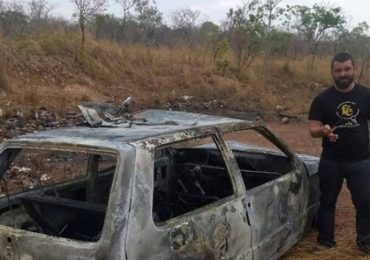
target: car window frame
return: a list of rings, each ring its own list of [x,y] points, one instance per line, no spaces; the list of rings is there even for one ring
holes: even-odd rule
[[[232,194],[214,202],[208,204],[196,209],[175,217],[159,223],[155,222],[153,218],[153,214],[151,214],[151,220],[156,228],[167,229],[180,224],[188,221],[190,216],[195,216],[200,215],[211,209],[209,208],[220,207],[226,204],[234,201],[240,198],[243,193],[240,189],[236,182],[240,180],[235,174],[239,175],[241,173],[235,172],[235,171],[228,161],[229,159],[225,153],[225,149],[229,149],[225,145],[224,141],[221,136],[217,128],[214,128],[213,131],[209,132],[205,134],[200,134],[186,138],[177,139],[171,142],[162,142],[156,146],[152,148],[153,159],[154,157],[154,153],[156,149],[168,146],[172,144],[177,143],[185,142],[188,140],[200,139],[205,138],[212,138],[224,161],[231,184],[232,190]],[[154,187],[153,185],[152,194],[151,209],[151,213],[153,213]],[[154,159],[151,163],[153,164],[153,170],[154,168]],[[153,181],[154,179],[154,171],[152,174]]]
[[[298,164],[299,160],[297,156],[285,142],[280,138],[268,127],[263,123],[250,124],[252,123],[246,121],[239,123],[220,126],[218,128],[223,138],[225,134],[232,132],[237,132],[247,130],[254,130],[260,134],[268,140],[283,152],[293,163],[293,170],[297,169]],[[229,145],[226,146],[230,149]]]
[[[104,241],[112,236],[108,231],[109,227],[108,224],[112,221],[109,212],[109,208],[114,207],[116,203],[112,197],[112,191],[115,187],[119,173],[120,168],[125,160],[124,158],[123,151],[118,148],[108,147],[89,145],[84,144],[56,143],[37,141],[10,140],[0,145],[0,155],[8,149],[29,149],[38,150],[82,152],[90,154],[97,154],[97,153],[115,157],[117,160],[108,201],[106,214],[100,238],[96,241],[84,241],[38,233],[11,227],[0,225],[0,227],[9,229],[23,233],[30,234],[30,237],[34,236],[39,237],[44,237],[45,235],[55,241],[66,241],[71,242],[76,245],[82,245],[87,246],[91,245],[98,248],[104,245]],[[79,178],[74,181],[80,181],[84,178],[88,178],[90,174],[86,174],[83,178]],[[65,182],[69,184],[74,182]]]

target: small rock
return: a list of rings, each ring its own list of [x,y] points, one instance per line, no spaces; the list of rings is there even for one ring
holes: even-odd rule
[[[192,96],[185,96],[187,95],[183,96],[183,100],[186,101],[190,100],[194,97]]]
[[[15,116],[19,118],[23,118],[24,117],[24,113],[21,111],[16,111],[16,112]]]
[[[40,179],[42,181],[46,181],[50,180],[50,178],[47,174],[43,174]]]
[[[285,108],[283,106],[279,105],[277,105],[275,109],[276,111],[280,112],[285,110]]]
[[[288,124],[290,121],[288,117],[283,117],[281,121],[283,122],[281,123]]]

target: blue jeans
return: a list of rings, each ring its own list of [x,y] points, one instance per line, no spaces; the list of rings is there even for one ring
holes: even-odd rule
[[[353,162],[333,161],[322,159],[321,158],[319,166],[319,174],[321,195],[320,198],[320,206],[318,214],[318,229],[319,233],[318,240],[321,241],[330,243],[334,241],[335,211],[337,198],[342,186],[344,178],[347,182],[347,186],[351,193],[352,201],[356,210],[356,224],[357,240],[369,245],[370,245],[370,159]]]

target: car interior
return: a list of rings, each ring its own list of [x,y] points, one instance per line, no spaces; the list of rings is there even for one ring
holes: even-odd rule
[[[155,185],[154,189],[153,212],[153,218],[156,223],[160,223],[222,199],[233,194],[233,187],[223,158],[218,148],[202,146],[204,147],[174,149],[176,148],[165,148],[157,152],[157,157],[155,161],[154,178]],[[288,172],[292,170],[291,160],[287,157],[283,155],[232,150],[238,164],[245,186],[247,190],[252,189],[280,177]]]
[[[1,176],[0,187],[0,224],[39,233],[84,241],[98,241],[102,231],[112,182],[116,165],[116,158],[98,154],[84,154],[64,152],[60,153],[54,151],[49,153],[24,152],[19,149],[11,149],[3,153],[3,157],[8,155],[6,169]],[[74,176],[74,171],[81,172]],[[83,169],[79,169],[80,165],[84,165]]]

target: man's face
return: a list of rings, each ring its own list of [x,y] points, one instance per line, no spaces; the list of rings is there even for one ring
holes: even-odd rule
[[[339,89],[345,89],[349,87],[354,80],[355,72],[355,70],[351,60],[349,60],[344,62],[340,62],[334,61],[331,73],[334,81],[336,85]]]

